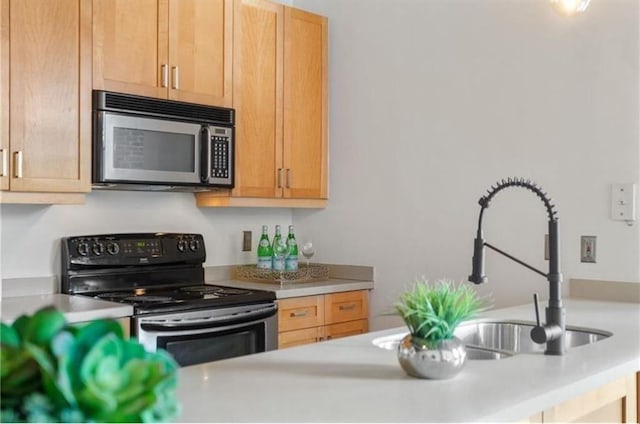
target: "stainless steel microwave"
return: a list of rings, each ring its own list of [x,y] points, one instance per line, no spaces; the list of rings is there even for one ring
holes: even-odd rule
[[[204,191],[214,188],[232,188],[234,183],[234,135],[235,113],[234,109],[185,103],[104,91],[93,90],[93,175],[92,180],[94,188],[134,190]]]

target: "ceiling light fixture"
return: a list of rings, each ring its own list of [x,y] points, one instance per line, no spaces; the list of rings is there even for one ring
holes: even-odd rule
[[[571,16],[577,13],[584,12],[589,4],[590,0],[549,0],[554,9],[558,12],[562,14]]]

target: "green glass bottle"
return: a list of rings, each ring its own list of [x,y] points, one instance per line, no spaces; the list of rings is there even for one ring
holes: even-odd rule
[[[268,236],[268,229],[267,225],[262,225],[262,233],[257,250],[257,268],[266,269],[272,269],[272,248]]]
[[[287,240],[288,252],[289,253],[286,259],[285,265],[285,269],[293,271],[298,269],[298,248],[294,233],[294,226],[289,224],[289,231]]]
[[[272,269],[279,271],[284,269],[284,262],[283,258],[277,258],[273,254],[275,247],[280,241],[282,237],[281,233],[281,229],[280,225],[275,225],[275,235],[273,240],[272,249]]]

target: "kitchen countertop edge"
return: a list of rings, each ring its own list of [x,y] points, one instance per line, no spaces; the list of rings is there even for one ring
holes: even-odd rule
[[[271,291],[275,293],[277,299],[283,299],[287,298],[318,295],[349,291],[364,290],[370,290],[374,288],[374,281],[367,281],[340,279],[330,279],[325,281],[302,283],[285,283],[282,285],[275,283],[259,283],[235,280],[211,281],[207,281],[207,284],[212,284],[236,288]]]
[[[100,300],[84,296],[61,294],[43,294],[41,295],[19,296],[2,298],[1,304],[2,308],[1,315],[2,322],[8,323],[12,322],[21,315],[26,314],[32,314],[41,308],[52,305],[63,313],[68,322],[73,323],[88,321],[99,319],[112,319],[127,318],[133,315],[133,306]]]

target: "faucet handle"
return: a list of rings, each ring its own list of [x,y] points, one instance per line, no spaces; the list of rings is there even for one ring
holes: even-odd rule
[[[538,294],[535,292],[533,296],[534,300],[534,307],[536,318],[536,326],[531,330],[530,335],[531,339],[536,343],[541,344],[547,342],[548,336],[545,327],[541,325],[540,318],[539,309]]]
[[[540,319],[538,297],[537,293],[534,293],[534,306],[536,317],[536,326],[531,329],[530,336],[532,340],[536,343],[540,344],[555,340],[561,338],[563,333],[563,329],[559,325],[555,324],[551,324],[541,325]]]
[[[536,326],[539,327],[541,326],[539,313],[539,309],[538,294],[536,293],[533,294],[534,302],[534,307],[536,318]]]

